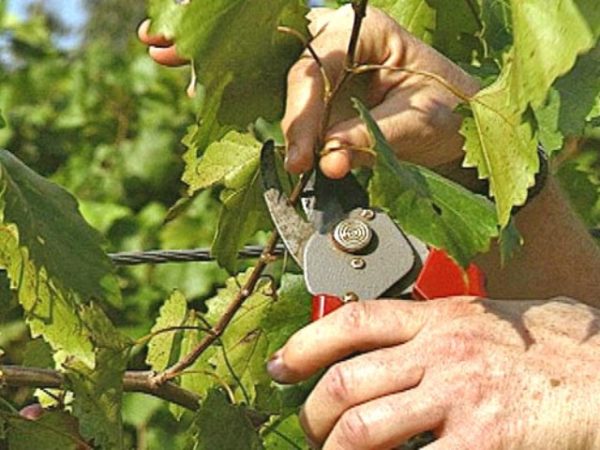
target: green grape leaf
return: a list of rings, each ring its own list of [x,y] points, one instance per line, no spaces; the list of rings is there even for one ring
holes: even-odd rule
[[[435,27],[435,22],[436,16],[435,11],[427,0],[370,0],[369,5],[382,9],[412,34],[423,41],[428,43],[432,43],[432,31]]]
[[[476,35],[479,31],[479,12],[475,3],[471,1],[439,0],[427,0],[427,3],[434,9],[436,19],[433,34],[432,45],[437,49],[456,63],[461,63],[470,64],[475,53],[480,53],[481,44]]]
[[[298,448],[302,449],[307,448],[305,435],[300,424],[299,418],[295,413],[282,420],[277,420],[274,424],[270,424],[263,434],[264,443],[264,447],[269,450],[287,450],[291,448]]]
[[[130,345],[120,334],[101,310],[93,305],[89,307],[83,307],[83,314],[84,318],[94,332],[93,339],[97,364],[94,370],[76,359],[69,359],[63,364],[67,369],[65,376],[68,387],[74,393],[73,408],[73,413],[79,419],[81,435],[94,442],[95,446],[101,449],[112,450],[124,449],[121,409],[123,390],[123,377],[127,363]]]
[[[25,312],[28,325],[34,338],[41,336],[50,344],[55,351],[63,351],[85,362],[90,367],[95,366],[93,347],[88,331],[79,315],[73,293],[59,290],[55,282],[49,278],[44,268],[37,267],[30,259],[27,251],[19,247],[19,234],[16,226],[9,224],[0,227],[0,266],[6,268],[8,275],[11,280],[11,288],[17,291],[17,296]]]
[[[429,170],[413,164],[399,161],[365,106],[356,99],[355,104],[370,133],[377,156],[373,169],[373,176],[369,185],[370,200],[372,205],[386,209],[406,233],[414,236],[432,246],[446,250],[448,254],[464,267],[470,263],[475,255],[488,250],[492,238],[498,237],[499,233],[495,211],[492,203],[484,197],[477,195]]]
[[[233,184],[234,188],[228,188],[222,193],[221,198],[223,205],[216,234],[212,246],[211,251],[221,266],[233,273],[238,269],[238,250],[253,236],[259,231],[269,229],[272,225],[269,214],[263,199],[263,191],[258,166],[247,184],[238,186],[239,179]]]
[[[195,176],[188,183],[192,191],[208,188],[218,184],[231,186],[236,183],[243,184],[254,175],[259,164],[260,152],[260,144],[249,134],[243,134],[233,131],[225,135],[222,140],[211,144],[200,159],[195,172]],[[243,180],[238,183],[238,179]]]
[[[261,116],[270,120],[279,118],[283,109],[283,98],[287,71],[302,52],[302,44],[295,38],[277,31],[278,26],[288,26],[305,35],[307,22],[305,18],[308,8],[303,0],[275,0],[267,2],[258,2],[250,0],[231,0],[195,1],[175,6],[172,0],[150,0],[150,17],[156,21],[152,31],[162,32],[174,37],[181,55],[192,60],[199,82],[206,90],[207,102],[211,102],[211,95],[220,95],[219,88],[224,80],[228,81],[223,90],[217,118],[220,124],[244,127]]]
[[[480,17],[483,27],[481,31],[481,38],[482,42],[485,47],[487,56],[491,57],[500,62],[502,55],[513,42],[511,4],[509,0],[479,0]]]
[[[221,195],[223,205],[212,247],[212,252],[219,264],[231,273],[235,273],[237,269],[238,251],[257,231],[270,228],[271,222],[263,200],[259,169],[260,145],[251,135],[231,131],[219,141],[211,144],[195,166],[195,174],[187,180],[191,193],[217,185],[225,187]]]
[[[185,375],[181,377],[180,386],[185,389],[195,393],[204,399],[211,388],[220,386],[220,381],[216,375],[214,366],[209,362],[219,349],[213,345],[206,349],[203,354],[199,357],[189,369]],[[190,311],[184,326],[197,329],[186,330],[183,334],[180,349],[180,357],[189,354],[203,338],[206,334],[207,323],[199,318],[194,311]],[[175,405],[170,405],[170,410],[176,418],[180,419],[185,411],[182,407]]]
[[[573,160],[561,165],[557,173],[561,186],[568,195],[573,207],[588,227],[598,227],[600,224],[600,172],[597,167],[600,166],[600,160],[597,149],[592,148],[584,151]]]
[[[182,142],[186,148],[183,158],[185,165],[184,172],[181,179],[188,185],[188,196],[193,196],[200,188],[196,186],[201,182],[198,180],[199,168],[199,164],[203,161],[199,154],[204,152],[210,144],[224,137],[230,127],[220,125],[217,120],[217,115],[224,89],[229,82],[229,78],[225,77],[221,82],[218,87],[213,90],[213,94],[202,102],[202,107],[198,114],[197,123],[189,128],[187,133]],[[206,92],[202,87],[202,93]]]
[[[514,44],[511,56],[512,64],[510,87],[511,100],[519,112],[523,112],[530,103],[535,107],[545,100],[548,90],[557,78],[569,71],[574,64],[577,56],[593,47],[600,33],[600,11],[595,0],[532,0],[526,1],[512,1],[512,16],[514,39]]]
[[[8,151],[2,150],[0,154],[1,175],[0,182],[0,206],[2,223],[6,225],[15,224],[18,231],[18,243],[35,266],[46,271],[50,279],[60,283],[63,289],[71,291],[84,302],[94,299],[117,304],[121,301],[111,261],[101,248],[102,240],[98,233],[85,222],[78,211],[77,203],[73,197],[61,188],[33,172]]]
[[[561,95],[555,88],[551,88],[545,101],[538,107],[533,108],[537,127],[537,132],[538,140],[548,155],[562,148],[564,137],[563,133],[559,131],[559,118],[561,106]],[[581,118],[581,123],[583,126],[584,118]]]
[[[559,118],[558,130],[566,136],[583,134],[586,120],[596,105],[596,101],[600,94],[600,41],[592,50],[578,58],[577,62],[571,71],[556,82],[555,86],[560,95]]]
[[[33,367],[47,369],[53,369],[55,365],[52,355],[52,350],[48,344],[42,339],[36,339],[27,343],[24,353],[23,366],[28,367]]]
[[[269,354],[266,333],[261,327],[272,303],[272,285],[262,281],[236,314],[216,344],[208,348],[181,379],[181,386],[204,397],[211,388],[226,386],[238,400],[253,402],[256,397],[256,390],[270,382],[270,378],[266,371],[266,363]],[[205,329],[213,326],[223,315],[248,278],[250,271],[228,279],[224,288],[219,289],[216,296],[205,302],[209,311],[201,317],[191,314],[184,325],[198,327],[198,330],[186,330],[183,334],[180,356],[188,354],[206,334]],[[175,408],[176,417],[180,415],[181,410]]]
[[[1,129],[5,128],[7,124],[2,112],[2,110],[0,110],[0,129]]]
[[[217,449],[238,450],[258,450],[263,449],[258,433],[255,431],[242,406],[232,405],[224,394],[217,390],[212,390],[201,404],[190,431],[194,437],[194,450],[213,450]]]
[[[0,429],[3,420],[7,427],[8,443],[10,450],[30,450],[34,449],[55,450],[77,450],[83,448],[88,448],[87,444],[78,434],[78,424],[75,418],[66,413],[60,412],[51,412],[47,411],[39,419],[34,421],[28,420],[18,416],[13,416],[0,412]],[[3,437],[0,431],[0,439]]]
[[[60,188],[34,173],[8,152],[0,150],[0,206],[2,225],[0,229],[0,268],[5,268],[11,281],[11,288],[17,292],[18,299],[25,311],[26,319],[34,338],[41,336],[57,351],[62,351],[81,360],[89,367],[95,366],[90,327],[86,324],[81,315],[81,306],[93,299],[113,303],[120,303],[120,295],[111,262],[102,250],[100,238],[96,231],[87,225],[77,211],[77,205],[73,197]]]
[[[180,327],[185,323],[187,315],[187,302],[183,294],[178,291],[174,291],[165,302],[161,308],[159,317],[152,329],[151,333],[160,333],[153,336],[148,345],[148,351],[146,359],[147,364],[151,366],[154,371],[159,372],[164,370],[175,361],[178,355],[178,345],[180,342],[182,332],[176,330],[161,332],[174,327]]]
[[[494,197],[500,225],[506,226],[510,219],[511,210],[514,205],[521,205],[526,201],[528,188],[533,185],[535,173],[539,170],[539,161],[537,153],[537,143],[534,137],[532,127],[529,122],[523,121],[520,112],[510,107],[511,103],[509,84],[510,70],[505,70],[503,75],[493,84],[477,93],[470,101],[472,116],[464,118],[460,133],[466,138],[465,147],[466,155],[464,164],[468,167],[477,167],[480,178],[489,179],[490,193]]]
[[[271,380],[266,371],[266,362],[269,356],[267,338],[261,324],[272,303],[272,293],[273,287],[270,282],[260,282],[255,290],[242,306],[230,323],[220,340],[221,347],[215,352],[210,362],[219,378],[232,387],[236,398],[252,403],[256,397],[256,387],[262,384],[269,384]],[[205,319],[214,324],[225,312],[251,273],[249,271],[227,281],[225,288],[219,290],[217,296],[207,302],[208,312]]]
[[[268,351],[271,355],[280,348],[287,340],[293,334],[301,328],[310,323],[311,307],[311,296],[306,288],[303,275],[299,275],[285,274],[282,280],[280,289],[278,290],[276,299],[272,304],[261,325],[265,332],[269,343]]]

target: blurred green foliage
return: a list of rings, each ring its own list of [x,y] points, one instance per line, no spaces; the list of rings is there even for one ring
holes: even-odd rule
[[[183,167],[181,159],[183,148],[179,142],[188,124],[194,121],[194,105],[185,95],[187,71],[165,69],[155,65],[147,56],[144,47],[136,41],[135,27],[144,17],[144,2],[88,1],[89,21],[79,45],[65,50],[56,45],[56,39],[69,31],[40,3],[31,8],[28,17],[22,20],[5,13],[4,3],[0,1],[0,112],[7,125],[0,130],[0,148],[7,148],[31,168],[61,185],[76,196],[86,219],[106,237],[106,251],[119,251],[164,248],[210,247],[219,213],[218,201],[210,192],[203,193],[185,213],[169,223],[163,223],[168,210],[185,192],[180,178]],[[146,266],[119,270],[119,281],[123,291],[124,308],[107,311],[113,322],[130,337],[136,338],[147,334],[153,325],[161,304],[176,287],[199,306],[225,281],[226,273],[214,264],[195,263],[184,265]],[[137,394],[125,398],[124,410],[128,448],[170,448],[175,430],[186,427],[186,422],[176,423],[164,403]],[[6,277],[0,272],[0,346],[6,353],[2,363],[23,364],[29,334],[23,321],[23,314],[8,290]],[[32,390],[11,390],[10,400],[17,408],[32,400]],[[144,354],[133,355],[131,368],[144,368]]]

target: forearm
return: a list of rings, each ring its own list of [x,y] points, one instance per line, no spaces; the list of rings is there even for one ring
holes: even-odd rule
[[[600,250],[582,223],[575,215],[555,180],[550,177],[543,191],[516,215],[516,224],[524,239],[525,243],[518,254],[501,267],[498,248],[494,247],[489,253],[478,258],[477,262],[487,275],[489,295],[493,298],[520,299],[539,299],[565,295],[596,307],[600,307]]]

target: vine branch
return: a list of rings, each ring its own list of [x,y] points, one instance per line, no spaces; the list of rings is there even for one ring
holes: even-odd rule
[[[151,383],[150,378],[153,373],[146,371],[127,371],[124,375],[123,382],[124,392],[135,392],[147,394],[178,405],[195,412],[199,407],[200,396],[171,383],[165,383],[159,386]],[[0,367],[0,386],[44,388],[49,389],[60,389],[64,387],[65,381],[63,374],[54,370],[9,365]]]
[[[357,64],[356,57],[362,24],[367,12],[368,0],[353,0],[352,5],[354,12],[354,20],[347,52],[344,64],[344,70],[342,74],[338,79],[335,85],[325,97],[325,110],[324,119],[321,128],[320,140],[317,144],[318,149],[323,147],[326,134],[332,109],[333,101],[341,89],[351,76],[355,75],[355,69]]]

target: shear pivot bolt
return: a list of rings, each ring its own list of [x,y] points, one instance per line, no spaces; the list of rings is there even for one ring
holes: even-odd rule
[[[350,263],[352,268],[353,268],[357,270],[363,269],[366,265],[366,261],[362,258],[353,258]]]
[[[373,210],[369,209],[364,209],[360,212],[360,216],[365,219],[370,221],[374,219],[375,217],[375,213]]]
[[[356,253],[365,249],[371,242],[373,235],[371,228],[364,222],[358,219],[350,218],[342,221],[336,226],[333,232],[333,238],[336,245],[343,251],[349,253]]]

